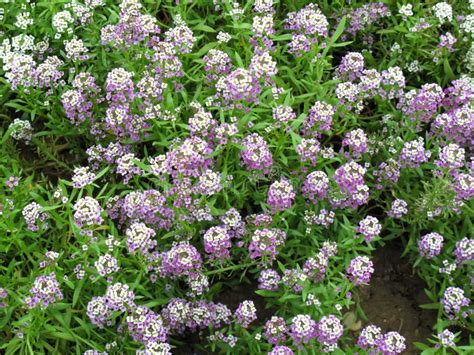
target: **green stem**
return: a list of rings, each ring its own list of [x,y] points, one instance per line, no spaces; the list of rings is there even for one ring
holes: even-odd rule
[[[250,263],[246,264],[238,265],[231,266],[224,268],[219,269],[210,271],[204,274],[208,275],[207,276],[220,273],[222,272],[241,269],[255,265],[254,263]]]

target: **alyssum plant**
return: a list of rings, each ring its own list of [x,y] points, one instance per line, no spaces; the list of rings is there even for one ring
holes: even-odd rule
[[[0,172],[0,349],[8,354],[166,354],[177,353],[280,354],[400,354],[408,347],[403,330],[369,323],[358,301],[359,289],[367,287],[375,270],[372,253],[390,239],[400,240],[419,275],[426,283],[426,292],[432,303],[422,307],[439,311],[431,339],[417,345],[423,354],[472,353],[473,321],[472,297],[474,246],[472,223],[474,187],[472,148],[474,141],[474,83],[469,75],[474,68],[474,1],[401,1],[231,1],[67,0],[63,1],[17,1],[0,4]]]

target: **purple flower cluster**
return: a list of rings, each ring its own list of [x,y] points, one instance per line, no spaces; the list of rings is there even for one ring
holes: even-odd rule
[[[448,329],[444,329],[441,333],[439,333],[437,337],[438,337],[444,347],[455,347],[456,345],[454,341],[455,339],[455,334],[449,330]]]
[[[88,302],[87,309],[87,315],[92,323],[100,328],[102,328],[107,325],[111,325],[112,323],[109,319],[114,311],[124,312],[128,309],[133,309],[135,305],[134,301],[135,297],[134,293],[127,284],[116,283],[115,284],[109,285],[104,296],[93,297],[91,301]]]
[[[382,74],[377,71],[378,70],[372,69],[367,69],[362,71],[362,75],[359,77],[358,88],[360,93],[364,99],[370,99],[378,95],[382,98],[387,98],[383,95],[385,95],[385,90],[381,89],[382,79]]]
[[[258,170],[262,171],[266,174],[268,172],[273,163],[272,155],[269,149],[268,145],[262,137],[255,133],[247,136],[242,140],[242,145],[244,148],[241,153],[242,164],[250,170]]]
[[[171,228],[175,214],[173,210],[166,206],[166,199],[158,190],[146,190],[142,192],[138,191],[129,192],[123,199],[118,200],[116,204],[112,207],[108,208],[108,213],[111,218],[118,219],[121,225],[127,220],[134,221],[142,221],[147,225],[151,225],[155,229],[163,229],[167,230]]]
[[[369,197],[368,188],[364,180],[364,176],[366,172],[365,168],[353,161],[351,161],[337,168],[333,177],[340,189],[343,195],[342,198],[333,198],[331,202],[334,207],[349,207],[356,208],[367,203]]]
[[[250,253],[250,258],[253,259],[261,258],[263,263],[271,264],[278,254],[277,247],[282,246],[286,238],[286,234],[282,230],[276,229],[269,229],[265,228],[255,230],[251,237],[251,240],[248,249]]]
[[[96,83],[96,79],[88,72],[81,72],[76,76],[72,82],[73,89],[71,89],[64,91],[61,97],[61,101],[67,117],[72,123],[77,125],[86,121],[87,120],[94,121],[94,114],[93,110],[95,104],[100,104],[103,100],[103,98],[99,96],[101,92],[100,88]]]
[[[375,238],[379,236],[381,231],[382,227],[379,221],[376,217],[371,216],[367,216],[367,217],[360,221],[358,226],[356,229],[357,233],[363,234],[362,235],[367,242],[371,242]]]
[[[205,232],[203,237],[204,243],[204,248],[206,253],[210,254],[210,259],[212,260],[215,258],[221,262],[230,257],[230,251],[229,251],[232,246],[231,240],[231,236],[228,232],[226,226],[215,226],[210,228]]]
[[[382,23],[391,26],[378,32],[370,27],[391,14],[388,5],[377,1],[327,12],[332,6],[276,4],[274,0],[257,0],[244,6],[235,1],[213,0],[216,20],[201,21],[195,13],[208,13],[200,4],[186,8],[185,3],[164,12],[139,0],[121,0],[116,13],[109,9],[93,10],[105,0],[71,1],[44,10],[40,17],[51,18],[52,31],[27,30],[39,13],[28,0],[19,11],[0,8],[0,22],[7,23],[0,46],[1,72],[17,115],[3,140],[13,138],[15,149],[48,141],[41,130],[57,126],[60,118],[45,114],[49,106],[55,112],[58,102],[71,128],[64,145],[80,153],[81,144],[88,141],[87,163],[74,168],[71,183],[59,183],[50,195],[26,177],[28,171],[14,162],[5,165],[0,210],[9,237],[22,239],[14,226],[18,203],[43,191],[50,200],[20,205],[27,230],[41,234],[57,211],[62,216],[53,224],[59,231],[64,216],[73,218],[73,230],[90,237],[71,254],[48,240],[40,241],[36,268],[49,273],[36,278],[24,302],[27,308],[44,308],[72,296],[56,307],[76,306],[79,291],[71,276],[89,293],[86,314],[93,324],[108,338],[118,338],[100,350],[86,350],[91,355],[140,347],[136,354],[171,354],[171,344],[193,332],[209,340],[211,348],[225,344],[225,352],[246,352],[238,341],[264,338],[269,343],[260,348],[272,354],[291,355],[293,351],[334,352],[343,336],[343,323],[330,307],[340,312],[353,304],[352,290],[369,283],[375,271],[371,256],[358,255],[374,248],[357,245],[378,241],[383,231],[391,235],[411,224],[414,229],[425,226],[426,215],[436,231],[436,217],[458,213],[461,221],[474,195],[474,117],[472,80],[468,75],[444,85],[420,82],[427,75],[439,79],[439,69],[463,77],[460,70],[471,67],[474,50],[460,41],[460,34],[474,35],[474,15],[453,17],[451,6],[442,1],[431,10],[408,4],[400,5],[398,15]],[[434,232],[420,236],[417,244],[420,257],[427,260],[415,266],[432,269],[441,278],[442,306],[451,323],[466,323],[469,317],[474,239],[455,231],[446,237]],[[261,327],[254,302],[246,299],[232,312],[226,305],[210,300],[219,296],[226,274],[234,277],[237,271],[258,282],[258,295],[288,301],[295,307],[282,307]],[[370,324],[363,329],[356,344],[367,354],[395,355],[406,350],[405,337]],[[409,59],[400,46],[414,42],[421,30],[425,39],[413,53],[431,54],[433,61]],[[387,52],[404,68],[381,62],[376,34],[389,38]],[[7,279],[8,294],[0,287],[0,307],[14,312],[14,285]],[[455,346],[455,334],[445,328],[436,346]],[[401,21],[411,34],[396,39],[391,24]],[[355,238],[341,242],[341,230],[354,223],[356,217]],[[101,22],[99,50],[90,31],[96,29]],[[465,62],[449,69],[454,52]],[[387,218],[370,216],[382,205]],[[93,297],[90,292],[101,285],[107,290]],[[29,322],[14,330],[20,339]],[[35,38],[39,32],[51,33],[54,37]],[[240,55],[232,45],[248,46]],[[190,18],[190,27],[184,22],[181,12]],[[61,278],[71,290],[61,290]],[[100,348],[93,338],[89,346]],[[453,26],[438,26],[448,20]],[[162,35],[159,25],[167,24]]]
[[[361,76],[362,72],[364,69],[364,58],[361,53],[355,52],[349,52],[343,57],[337,69],[337,73],[338,77],[342,80],[346,80],[353,81]]]
[[[58,281],[57,281],[55,273],[50,274],[45,276],[38,276],[35,280],[33,285],[29,291],[29,296],[26,297],[24,301],[28,308],[34,308],[38,306],[42,308],[47,308],[50,304],[54,303],[63,299],[63,295]]]
[[[402,353],[406,348],[405,341],[405,337],[401,336],[398,332],[390,331],[380,337],[377,341],[377,350],[381,352],[384,355],[394,355]]]
[[[202,295],[209,290],[209,278],[204,274],[200,272],[193,272],[186,276],[186,281],[193,295],[198,295],[198,296]]]
[[[329,261],[328,255],[320,250],[315,256],[308,258],[305,262],[303,266],[303,273],[305,277],[315,283],[320,282],[324,279],[328,265]]]
[[[419,91],[413,90],[408,92],[401,100],[398,107],[411,119],[415,121],[430,122],[443,101],[444,95],[443,89],[438,84],[424,84]]]
[[[213,132],[217,124],[216,120],[212,116],[212,114],[208,112],[201,108],[199,108],[195,114],[189,119],[188,125],[192,135],[198,135],[204,136],[208,135]]]
[[[248,328],[250,324],[251,323],[257,319],[257,315],[255,306],[253,301],[249,300],[244,300],[246,301],[241,302],[236,310],[234,314],[236,319],[236,323],[241,325],[244,328]]]
[[[342,142],[343,147],[347,146],[354,157],[360,157],[364,152],[365,154],[368,150],[367,142],[368,144],[368,139],[365,133],[362,129],[357,129],[347,133]]]
[[[202,259],[200,254],[194,246],[185,243],[181,243],[174,246],[169,250],[163,253],[162,258],[162,276],[179,277],[179,276],[188,275],[192,272],[200,270],[202,263]]]
[[[308,52],[311,44],[318,42],[318,36],[323,38],[327,36],[329,23],[324,15],[316,5],[311,3],[307,5],[303,8],[296,12],[292,12],[288,13],[285,22],[286,23],[285,28],[293,31],[293,40],[289,45],[290,49],[290,53],[296,53],[296,55],[301,55],[301,52]]]
[[[155,313],[145,306],[140,306],[129,309],[128,314],[126,318],[126,322],[129,333],[133,340],[146,345],[150,343],[166,342],[168,335],[168,330],[164,324],[162,316]]]
[[[243,108],[245,104],[258,103],[258,98],[262,88],[258,76],[253,73],[253,71],[242,68],[238,68],[227,75],[222,77],[217,81],[216,86],[217,91],[216,96],[217,99],[222,99],[226,105],[229,105],[230,107]]]
[[[457,263],[459,264],[463,263],[467,261],[473,261],[474,259],[474,239],[468,239],[467,236],[456,242],[454,253],[456,260]]]
[[[459,200],[468,200],[474,196],[474,174],[472,171],[470,174],[464,173],[457,174],[454,178],[453,188],[456,194],[456,198]]]
[[[387,5],[381,2],[375,2],[373,3],[368,3],[358,8],[354,8],[349,12],[346,15],[348,19],[348,23],[346,26],[346,31],[352,35],[356,35],[358,32],[367,28],[378,21],[382,18],[392,15]]]
[[[401,68],[397,66],[395,66],[382,71],[381,74],[382,78],[381,91],[380,93],[382,98],[386,98],[390,99],[402,97],[404,94],[403,88],[404,90],[406,83],[405,77]]]
[[[455,143],[451,143],[442,148],[439,154],[439,159],[435,161],[435,164],[442,168],[445,168],[451,170],[457,169],[463,167],[465,160],[465,150]]]
[[[318,323],[315,331],[317,340],[324,346],[323,350],[327,352],[333,352],[337,347],[337,343],[339,339],[343,333],[343,327],[340,321],[336,316],[332,315],[323,316]]]
[[[314,171],[307,176],[303,183],[302,192],[303,196],[307,198],[315,204],[319,201],[324,199],[327,195],[329,188],[329,180],[325,172],[319,171]]]
[[[368,257],[364,256],[358,256],[352,259],[347,269],[347,273],[349,277],[349,279],[353,282],[355,286],[362,284],[368,284],[374,271],[373,263]]]
[[[418,244],[420,255],[427,259],[431,259],[436,256],[440,255],[444,242],[444,237],[438,233],[434,232],[435,233],[430,233],[423,236],[420,240]]]
[[[377,189],[382,189],[384,185],[391,184],[395,184],[399,180],[400,174],[400,163],[393,159],[390,159],[385,162],[383,162],[379,165],[377,170],[373,173],[376,178],[377,183],[376,186]]]
[[[198,184],[197,184],[196,188],[199,193],[203,195],[211,196],[217,193],[222,190],[221,178],[221,174],[217,172],[207,169],[199,178]]]
[[[146,255],[156,246],[156,242],[152,239],[157,234],[154,230],[148,227],[142,222],[135,222],[127,229],[125,233],[127,238],[126,243],[128,251],[132,254],[134,254],[138,251]]]
[[[5,308],[7,305],[5,301],[5,300],[8,296],[8,295],[7,291],[3,288],[0,288],[0,309]]]
[[[165,309],[161,312],[166,324],[173,330],[181,332],[187,329],[192,332],[200,330],[207,329],[211,324],[214,328],[218,328],[231,323],[232,314],[228,307],[220,303],[207,302],[203,300],[192,302],[188,302],[181,299],[172,299]]]
[[[402,353],[406,348],[405,342],[405,338],[398,333],[393,331],[383,334],[381,330],[378,326],[372,325],[368,325],[362,330],[358,339],[357,343],[362,349],[370,352],[371,353],[379,352],[385,355],[394,355]]]
[[[323,37],[327,35],[328,27],[328,23],[326,18],[319,9],[316,4],[309,4],[297,12],[292,12],[288,13],[286,21],[286,27],[293,31],[297,31],[309,36],[313,35],[317,35]]]
[[[296,269],[286,269],[282,278],[282,281],[284,285],[288,288],[293,290],[293,292],[297,293],[301,292],[303,288],[302,286],[303,282],[307,279],[307,277],[301,270],[294,268]]]
[[[406,167],[415,168],[420,166],[420,164],[427,162],[431,155],[431,152],[426,150],[424,147],[424,139],[420,137],[418,139],[407,142],[405,142],[403,147],[400,153],[399,160],[402,167]]]
[[[116,170],[117,174],[123,176],[123,180],[126,185],[132,177],[141,175],[142,173],[141,169],[135,165],[134,161],[137,157],[132,153],[128,153],[116,159],[117,166]]]
[[[240,214],[235,208],[231,208],[220,218],[221,222],[226,226],[228,232],[232,237],[239,238],[245,233],[245,222],[243,222]]]
[[[467,106],[461,106],[450,111],[436,116],[432,125],[432,129],[437,137],[449,139],[461,145],[466,145],[468,146],[473,144],[474,122],[474,108]]]
[[[321,209],[318,215],[314,211],[310,211],[306,210],[305,213],[304,220],[306,224],[311,225],[320,225],[326,228],[328,228],[332,223],[333,225],[334,221],[335,214],[333,211],[329,211],[325,209]]]
[[[119,268],[117,259],[109,254],[104,254],[106,255],[101,255],[98,259],[94,264],[98,274],[101,276],[107,276],[118,271],[121,268]]]
[[[393,201],[390,209],[387,213],[388,216],[394,218],[400,219],[401,218],[408,213],[407,205],[406,201],[405,201],[401,199],[397,199]]]
[[[331,129],[333,121],[333,116],[335,115],[336,111],[335,107],[328,103],[320,101],[316,101],[314,105],[310,109],[307,117],[304,122],[304,132],[308,135],[313,128],[318,128],[323,131],[327,131]]]
[[[303,138],[296,148],[296,151],[300,157],[301,162],[305,162],[309,161],[312,166],[316,166],[317,162],[318,153],[319,153],[321,149],[320,144],[318,140],[313,138],[307,139]]]
[[[341,106],[345,106],[348,110],[352,110],[354,107],[360,111],[360,100],[358,103],[359,97],[359,89],[357,85],[351,82],[343,82],[338,84],[337,85],[335,91],[336,96],[339,100]]]
[[[288,179],[282,178],[281,180],[273,182],[270,187],[268,191],[268,195],[267,202],[270,206],[274,214],[278,211],[283,211],[288,208],[288,210],[292,206],[294,199],[296,195],[293,187],[291,183]]]
[[[294,342],[298,345],[305,344],[311,341],[316,335],[317,323],[308,315],[302,314],[298,314],[292,319],[290,329],[290,335]]]
[[[268,351],[268,355],[294,355],[294,352],[289,347],[285,346],[275,346],[269,353]]]
[[[127,306],[134,306],[134,302],[135,296],[133,291],[131,290],[129,285],[120,283],[116,283],[109,286],[106,291],[105,296],[107,302],[107,306],[110,310],[117,311],[125,311]]]
[[[267,339],[268,343],[275,345],[281,344],[285,342],[287,338],[288,332],[289,331],[285,321],[282,317],[273,316],[264,324],[264,329],[263,336]]]
[[[454,319],[458,317],[463,307],[469,306],[470,302],[469,298],[466,297],[463,289],[456,287],[448,287],[445,291],[441,300],[441,304],[442,304],[446,313],[450,319]],[[467,317],[467,313],[463,313],[461,317]]]
[[[86,166],[85,167],[81,167],[77,168],[74,169],[74,174],[72,178],[73,185],[74,187],[79,189],[91,184],[96,177],[94,173],[90,171],[90,167]]]
[[[118,48],[122,47],[125,49],[144,40],[148,37],[161,32],[156,23],[156,20],[150,15],[142,15],[140,12],[142,5],[137,1],[123,1],[120,5],[120,15],[118,24],[114,25],[108,25],[102,28],[101,34],[102,44],[111,44]]]
[[[100,225],[103,221],[102,215],[103,210],[98,201],[91,197],[87,196],[78,200],[73,206],[74,214],[74,221],[77,226],[81,229],[85,229],[89,226],[96,225]]]
[[[102,328],[108,323],[108,319],[111,315],[111,311],[108,306],[106,297],[101,296],[97,297],[93,297],[91,301],[88,302],[87,307],[87,314],[91,323],[95,325],[100,328]]]
[[[176,26],[171,28],[166,32],[164,33],[165,41],[171,44],[176,52],[184,54],[190,53],[196,39],[192,31],[183,21],[179,15],[175,20]]]
[[[231,69],[231,60],[228,54],[220,50],[216,49],[210,49],[207,55],[203,58],[205,65],[204,69],[206,72],[206,78],[208,82],[214,82],[218,80],[221,76],[229,74]]]
[[[454,48],[453,47],[455,43],[456,45],[457,39],[449,32],[444,33],[446,34],[441,34],[439,39],[440,43],[438,44],[438,48],[445,48],[450,52],[454,52]]]
[[[278,272],[272,269],[265,269],[260,272],[258,280],[258,288],[263,290],[274,291],[278,290],[281,279],[281,278]]]
[[[42,225],[42,228],[45,229],[47,228],[47,223],[44,223],[48,217],[47,212],[42,211],[42,207],[36,202],[32,202],[23,208],[22,213],[23,217],[24,217],[27,224],[28,229],[35,232],[39,230],[39,226]]]
[[[280,105],[272,109],[272,116],[275,121],[281,123],[287,123],[295,119],[296,115],[292,108],[288,106]]]
[[[371,324],[362,329],[357,341],[357,345],[364,350],[368,350],[375,349],[377,346],[378,340],[383,337],[381,328],[375,325]]]

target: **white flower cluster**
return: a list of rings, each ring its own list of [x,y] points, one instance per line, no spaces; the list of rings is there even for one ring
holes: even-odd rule
[[[473,38],[474,36],[474,14],[470,14],[466,16],[464,20],[461,24],[460,27],[465,33],[470,34]]]
[[[407,65],[407,70],[412,73],[416,73],[421,71],[421,67],[419,62],[416,60],[415,60],[411,62]]]
[[[440,2],[433,6],[433,8],[434,14],[439,21],[441,23],[447,22],[445,21],[451,22],[453,18],[453,13],[451,5],[445,2]]]
[[[222,44],[225,43],[229,42],[231,39],[231,35],[228,33],[224,32],[220,32],[217,34],[217,38],[218,42]]]
[[[241,8],[239,3],[235,1],[236,2],[232,2],[232,8],[229,12],[229,14],[237,19],[241,17],[244,13],[246,11],[242,8]]]
[[[11,137],[16,140],[20,141],[23,140],[28,144],[32,137],[33,133],[33,129],[30,122],[26,120],[21,120],[17,118],[13,122],[10,126],[11,127],[12,127]]]
[[[102,276],[106,276],[118,271],[119,269],[118,263],[117,259],[109,254],[104,254],[106,255],[101,255],[94,265],[97,270],[98,274]]]
[[[413,16],[413,7],[411,4],[407,4],[400,7],[399,12],[404,18],[408,17]]]
[[[72,29],[68,26],[74,22],[74,21],[73,17],[69,11],[60,11],[53,16],[52,20],[52,24],[55,29],[56,29],[57,33],[57,35],[59,35],[67,31],[68,35],[72,33]]]
[[[88,50],[84,45],[83,41],[80,39],[74,38],[70,40],[65,40],[64,42],[66,53],[67,58],[74,60],[80,59],[80,57],[84,54],[88,52]]]
[[[22,12],[18,14],[16,18],[15,26],[19,28],[19,29],[26,30],[29,26],[33,24],[33,19],[31,18],[31,14],[28,12]]]

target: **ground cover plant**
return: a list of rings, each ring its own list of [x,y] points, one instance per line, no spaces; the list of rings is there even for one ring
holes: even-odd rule
[[[473,230],[474,162],[472,155],[474,136],[474,46],[474,1],[440,1],[260,0],[239,2],[216,0],[91,0],[17,1],[0,3],[0,354],[324,354],[474,353],[472,309],[474,244]],[[419,312],[425,320],[410,322]]]

